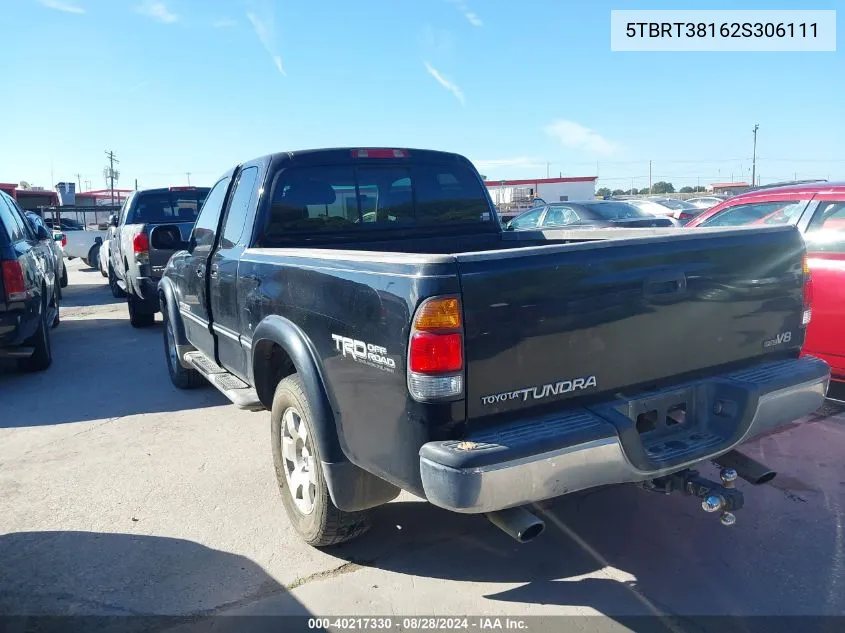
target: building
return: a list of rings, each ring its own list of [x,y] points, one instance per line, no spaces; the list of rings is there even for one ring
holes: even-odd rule
[[[115,189],[112,197],[112,191],[108,189],[102,190],[95,190],[84,192],[75,193],[75,203],[77,207],[112,206],[121,206],[132,190],[126,189]]]
[[[23,210],[36,210],[41,207],[46,207],[58,205],[58,194],[54,191],[46,190],[42,188],[35,188],[27,186],[21,188],[19,184],[13,183],[0,183],[0,189],[14,199]]]
[[[567,177],[536,179],[510,180],[489,180],[485,182],[494,204],[502,211],[513,211],[530,207],[535,197],[550,203],[572,200],[586,200],[595,198],[596,175],[585,177]]]
[[[707,188],[715,194],[737,195],[751,188],[751,184],[744,182],[731,182],[729,183],[713,183]]]

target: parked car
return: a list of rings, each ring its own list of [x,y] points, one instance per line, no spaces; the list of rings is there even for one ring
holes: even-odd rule
[[[47,370],[52,361],[50,329],[57,326],[60,320],[60,275],[57,271],[52,234],[42,225],[31,225],[15,201],[5,193],[0,192],[0,358],[15,358],[20,369],[27,371]]]
[[[115,297],[126,296],[131,326],[144,327],[151,325],[159,308],[157,285],[168,259],[190,235],[199,211],[209,191],[208,187],[192,187],[188,186],[140,190],[132,193],[125,202],[118,216],[112,216],[110,224],[114,229],[109,239],[109,262],[107,273],[111,290]]]
[[[704,197],[699,197],[687,199],[685,202],[703,210],[710,208],[723,202],[726,198],[715,196],[702,196]]]
[[[555,203],[525,212],[506,225],[507,230],[544,229],[560,228],[573,229],[666,227],[677,226],[675,221],[668,217],[657,217],[624,202],[616,201],[593,201]]]
[[[208,381],[242,409],[270,409],[273,460],[284,505],[292,525],[306,542],[320,547],[352,539],[366,530],[366,510],[389,502],[403,489],[451,511],[484,515],[519,542],[540,534],[544,523],[524,507],[538,501],[608,484],[638,482],[651,491],[688,493],[730,525],[743,498],[733,482],[737,475],[759,483],[772,474],[734,450],[740,443],[787,426],[822,405],[830,371],[824,361],[800,357],[806,301],[803,240],[793,227],[765,227],[757,231],[677,231],[614,241],[617,231],[583,231],[584,239],[501,229],[480,175],[466,158],[450,153],[411,149],[333,149],[273,154],[231,168],[212,187],[189,238],[167,262],[159,286],[166,365],[173,385],[186,389]],[[708,308],[703,291],[718,284],[741,285],[753,278],[763,298],[729,300]],[[713,459],[723,464],[722,482],[709,481],[690,468]],[[364,194],[376,202],[374,221],[362,221]]]
[[[700,213],[701,209],[684,201],[676,199],[660,197],[654,197],[645,199],[630,199],[625,201],[635,206],[643,211],[659,216],[668,216],[674,218],[681,224],[685,224]]]
[[[60,288],[65,288],[68,284],[68,279],[64,256],[63,242],[64,236],[60,231],[58,234],[58,240],[55,232],[49,229],[44,222],[42,217],[34,212],[28,211],[25,216],[33,231],[42,234],[50,235],[50,239],[46,243],[50,249],[54,259],[54,268],[58,273],[60,281]],[[39,232],[39,227],[43,228],[43,233]],[[59,294],[61,298],[61,290]]]
[[[809,257],[808,262],[811,271],[813,295],[812,318],[809,324],[804,347],[805,353],[822,358],[830,364],[833,380],[845,383],[845,265],[845,183],[814,182],[773,188],[760,189],[736,196],[704,212],[687,226],[692,227],[706,227],[751,225],[762,226],[784,224],[796,225],[804,236]]]
[[[106,238],[101,242],[98,254],[97,266],[103,277],[108,277],[109,256],[110,252],[109,241],[114,233],[115,227],[109,225],[109,229],[106,234]]]

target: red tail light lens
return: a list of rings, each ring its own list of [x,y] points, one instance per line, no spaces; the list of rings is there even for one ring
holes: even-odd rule
[[[21,301],[29,298],[30,293],[27,291],[22,267],[18,260],[2,262],[2,276],[6,299],[8,302]]]
[[[133,239],[133,250],[135,254],[146,253],[149,251],[149,240],[148,236],[144,233],[140,233],[135,235]]]
[[[409,367],[412,372],[426,374],[436,374],[460,371],[463,365],[462,338],[460,334],[434,334],[423,332],[418,332],[412,335],[409,354]]]
[[[66,235],[62,234],[61,241],[62,246],[63,248],[65,247],[67,243],[67,239]]]
[[[387,149],[377,148],[375,149],[356,149],[351,152],[353,158],[382,158],[386,159],[395,158],[404,158],[408,157],[408,153],[406,150],[398,149]]]

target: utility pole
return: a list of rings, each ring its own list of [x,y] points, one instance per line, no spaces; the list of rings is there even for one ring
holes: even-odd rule
[[[135,191],[139,190],[138,189],[138,181],[136,177],[135,182]]]
[[[652,192],[652,162],[650,159],[649,164],[649,193],[651,196]]]
[[[77,173],[76,175],[78,180],[78,185],[80,194],[82,191],[82,187],[81,174]]]
[[[549,162],[546,163],[547,169],[547,173],[546,177],[547,179],[549,178],[549,174],[550,164]],[[190,185],[190,181],[189,179],[189,183]],[[187,175],[190,176],[190,174]]]
[[[114,183],[115,179],[119,177],[119,173],[115,171],[114,164],[119,162],[112,150],[106,150],[105,153],[109,160],[109,165],[105,171],[108,181],[109,179],[110,196],[111,206],[115,207],[115,198]]]
[[[752,170],[752,187],[755,183],[756,175],[756,146],[757,132],[760,124],[755,124],[753,131],[753,147]]]

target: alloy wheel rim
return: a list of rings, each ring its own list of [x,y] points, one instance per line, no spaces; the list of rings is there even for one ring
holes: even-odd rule
[[[296,507],[302,515],[307,515],[314,511],[316,497],[316,472],[312,440],[300,413],[294,407],[289,407],[284,412],[282,416],[281,450],[287,486]]]

